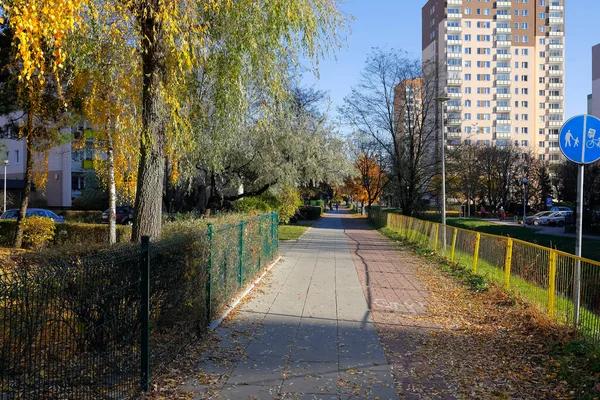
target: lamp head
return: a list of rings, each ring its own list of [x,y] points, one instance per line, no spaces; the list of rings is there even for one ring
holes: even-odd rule
[[[5,159],[3,162],[5,166],[8,166],[9,162],[9,160]]]
[[[450,98],[448,97],[439,97],[435,98],[435,101],[440,102],[442,103],[450,100]]]

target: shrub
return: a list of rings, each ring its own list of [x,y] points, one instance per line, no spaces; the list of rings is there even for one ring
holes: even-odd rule
[[[54,245],[66,245],[70,244],[79,245],[98,245],[108,243],[109,224],[95,224],[73,223],[61,223],[56,225],[56,233],[54,239]],[[131,226],[116,225],[116,236],[117,242],[121,243],[130,241],[131,237]]]
[[[33,216],[26,218],[22,221],[23,227],[23,243],[24,247],[29,248],[38,249],[45,246],[55,235],[55,222],[50,218],[38,216]]]
[[[306,206],[300,208],[299,212],[302,217],[307,220],[315,220],[319,219],[323,211],[323,207],[310,206]]]
[[[288,185],[282,190],[280,197],[281,201],[281,205],[278,210],[279,214],[279,221],[282,223],[288,223],[295,214],[297,210],[302,204],[299,193]]]
[[[232,203],[232,207],[234,211],[242,213],[247,213],[253,211],[267,212],[271,211],[271,207],[265,201],[258,197],[246,197],[241,199],[237,200]]]
[[[324,207],[325,205],[325,201],[323,200],[310,200],[309,205],[311,206],[320,207]]]
[[[91,211],[69,210],[64,211],[57,213],[64,217],[65,221],[70,223],[74,222],[87,223],[97,224],[101,223],[102,211]]]

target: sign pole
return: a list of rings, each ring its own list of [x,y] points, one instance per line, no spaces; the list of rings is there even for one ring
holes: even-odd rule
[[[582,228],[583,206],[584,167],[584,164],[580,164],[578,174],[578,199],[577,208],[576,231],[576,256],[581,258],[582,248]],[[578,258],[576,262],[574,278],[574,289],[573,293],[574,301],[574,326],[576,330],[579,324],[580,314],[581,292],[581,260]]]

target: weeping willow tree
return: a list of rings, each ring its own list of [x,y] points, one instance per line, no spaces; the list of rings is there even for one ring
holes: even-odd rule
[[[204,68],[207,58],[218,52],[215,63],[226,63],[211,83],[216,94],[221,87],[228,88],[212,105],[211,113],[220,116],[231,112],[229,105],[244,104],[245,74],[250,66],[254,77],[274,95],[283,91],[288,62],[296,62],[298,56],[305,56],[315,61],[338,42],[338,30],[345,24],[336,0],[307,0],[297,1],[275,0],[171,0],[58,0],[51,2],[40,0],[6,0],[2,4],[14,26],[19,49],[25,44],[26,51],[21,56],[26,77],[31,75],[28,62],[46,58],[45,47],[47,42],[53,42],[52,67],[60,69],[68,54],[60,44],[68,36],[85,34],[90,29],[110,29],[119,24],[111,38],[113,45],[127,44],[130,49],[130,61],[133,67],[119,71],[132,81],[139,79],[138,93],[141,118],[138,146],[139,159],[135,200],[136,211],[132,239],[137,242],[144,235],[159,237],[161,232],[161,213],[166,159],[170,160],[173,171],[180,169],[179,150],[188,146],[197,132],[192,129],[191,118],[200,109],[195,103],[199,71]],[[43,30],[30,29],[30,19],[46,22]],[[105,16],[110,16],[108,23],[104,23]]]

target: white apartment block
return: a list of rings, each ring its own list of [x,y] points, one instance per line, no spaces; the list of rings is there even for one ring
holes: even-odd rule
[[[424,62],[434,63],[439,95],[450,99],[445,104],[446,138],[448,146],[464,143],[501,146],[517,146],[533,153],[537,159],[556,161],[561,159],[558,141],[559,130],[564,121],[564,0],[429,0],[422,10],[422,57]]]

